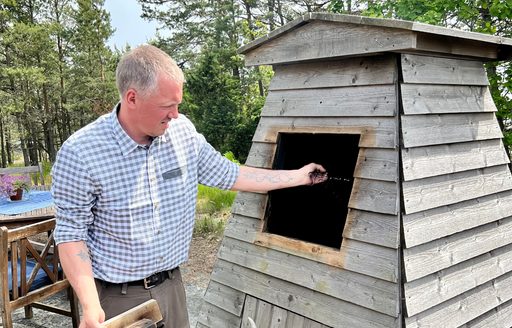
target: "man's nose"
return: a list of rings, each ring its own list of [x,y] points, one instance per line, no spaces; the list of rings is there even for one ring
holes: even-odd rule
[[[177,108],[170,110],[170,111],[168,115],[169,118],[172,119],[177,119],[179,115],[179,113],[178,108]]]

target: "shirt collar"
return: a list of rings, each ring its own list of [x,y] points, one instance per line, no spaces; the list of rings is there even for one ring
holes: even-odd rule
[[[120,123],[117,115],[120,109],[121,105],[119,102],[114,108],[111,114],[111,125],[113,134],[120,147],[122,154],[125,156],[134,151],[137,147],[142,146],[135,142],[126,132],[122,127]],[[169,142],[168,130],[161,136],[157,137],[153,139],[152,143]]]

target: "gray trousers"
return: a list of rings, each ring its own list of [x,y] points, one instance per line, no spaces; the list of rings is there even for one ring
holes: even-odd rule
[[[147,290],[142,286],[128,286],[124,296],[121,292],[121,285],[103,284],[100,280],[95,280],[100,302],[106,316],[106,320],[130,309],[151,299],[156,299],[163,317],[164,328],[190,328],[189,323],[185,292],[179,267],[171,273],[169,272],[170,278],[166,280],[159,285]]]

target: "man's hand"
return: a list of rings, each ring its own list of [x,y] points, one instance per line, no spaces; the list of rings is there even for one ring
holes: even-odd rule
[[[307,165],[300,169],[300,171],[304,171],[307,172],[308,182],[304,184],[313,185],[324,182],[328,179],[328,175],[326,170],[320,165],[313,163]]]
[[[82,320],[81,320],[79,328],[100,328],[100,324],[104,322],[105,320],[105,314],[102,308],[100,306],[99,308],[85,309],[84,308],[83,315]]]

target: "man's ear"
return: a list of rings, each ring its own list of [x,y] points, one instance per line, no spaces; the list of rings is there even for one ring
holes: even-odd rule
[[[125,103],[129,106],[135,106],[136,101],[137,97],[137,94],[136,90],[132,89],[128,89],[124,96]]]

